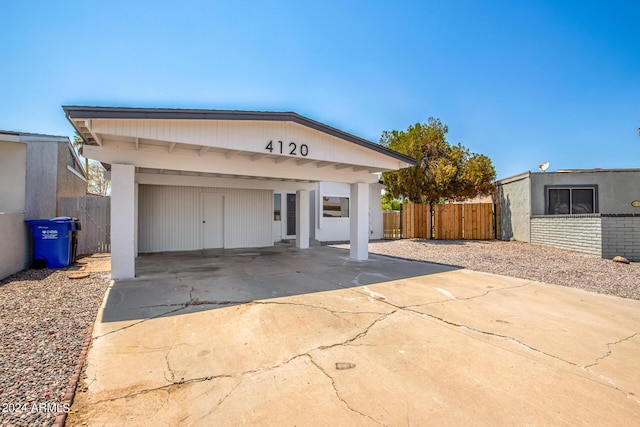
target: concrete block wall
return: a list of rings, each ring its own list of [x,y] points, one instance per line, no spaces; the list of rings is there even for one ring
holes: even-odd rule
[[[592,215],[570,215],[536,216],[531,217],[530,227],[531,243],[544,245],[596,255],[602,257],[602,231],[600,215],[594,214]]]
[[[640,215],[636,216],[630,215],[620,216],[608,215],[602,217],[602,258],[612,258],[619,255],[624,257],[631,261],[640,262]]]

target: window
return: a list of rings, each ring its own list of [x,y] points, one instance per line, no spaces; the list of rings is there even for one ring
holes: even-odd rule
[[[281,221],[281,194],[274,194],[274,221]]]
[[[349,197],[339,197],[323,196],[323,217],[334,218],[342,218],[349,217]]]
[[[573,188],[548,188],[547,200],[548,204],[548,209],[547,213],[550,215],[565,214],[583,214],[596,212],[596,187],[575,187]]]

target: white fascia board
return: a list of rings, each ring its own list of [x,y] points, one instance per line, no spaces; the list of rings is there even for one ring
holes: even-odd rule
[[[70,166],[67,165],[67,169],[74,174],[80,178],[84,181],[87,182],[87,178],[82,174],[75,169]]]
[[[179,186],[226,188],[254,189],[263,190],[312,190],[316,188],[316,183],[281,181],[258,180],[235,178],[219,178],[196,176],[173,175],[150,173],[136,173],[136,180],[137,184]]]
[[[138,167],[158,169],[249,176],[277,179],[288,179],[310,181],[327,181],[351,183],[357,182],[368,183],[377,182],[378,176],[364,171],[355,172],[350,169],[337,170],[330,168],[317,168],[314,164],[298,165],[294,162],[276,164],[274,158],[265,158],[253,162],[250,156],[235,156],[228,160],[223,153],[208,153],[203,156],[198,156],[198,151],[190,150],[176,150],[171,154],[167,153],[166,147],[155,150],[142,149],[138,150],[130,149],[124,150],[115,145],[99,146],[85,146],[85,155],[92,159],[107,163],[130,164]]]

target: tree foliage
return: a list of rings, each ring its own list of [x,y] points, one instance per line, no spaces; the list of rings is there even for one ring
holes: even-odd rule
[[[495,170],[489,158],[480,154],[472,153],[459,143],[451,146],[445,136],[449,128],[436,118],[429,118],[427,123],[417,123],[411,126],[405,131],[384,131],[379,142],[384,146],[416,159],[416,166],[395,171],[383,172],[383,180],[390,195],[395,198],[403,198],[415,203],[435,203],[442,199],[450,201],[460,201],[478,196],[492,194],[494,190]]]
[[[387,191],[381,198],[381,204],[382,210],[400,210],[400,204],[402,204],[389,193]]]
[[[92,160],[89,161],[88,176],[88,180],[87,193],[105,196],[110,196],[111,192],[111,181],[104,178],[104,173],[105,169],[100,162]]]
[[[100,162],[88,159],[83,157],[83,151],[84,141],[78,132],[76,130],[72,143],[73,147],[82,158],[84,158],[85,163],[84,167],[88,177],[87,188],[87,193],[105,196],[110,196],[111,192],[111,185],[110,180],[105,180],[104,175],[105,169]]]

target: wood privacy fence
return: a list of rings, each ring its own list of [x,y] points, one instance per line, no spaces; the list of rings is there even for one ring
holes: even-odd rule
[[[103,253],[110,252],[110,197],[94,196],[87,196],[60,198],[58,205],[60,216],[68,216],[78,218],[82,229],[78,232],[78,244],[77,253],[82,254]]]
[[[491,203],[468,203],[464,204],[436,204],[432,212],[429,204],[404,204],[401,211],[384,211],[383,216],[383,238],[388,239],[413,238],[448,240],[483,240],[496,239],[500,235],[499,228],[499,210],[497,206]],[[396,229],[399,222],[401,229]]]

